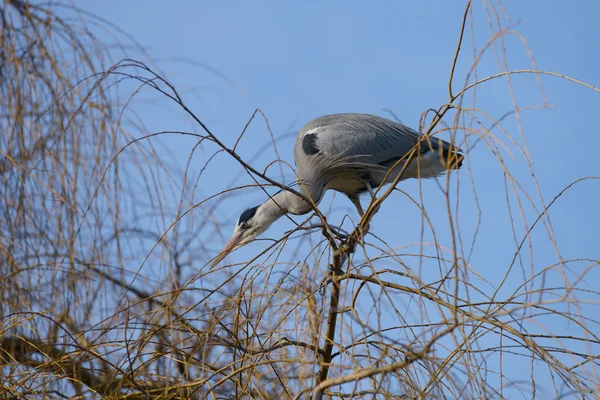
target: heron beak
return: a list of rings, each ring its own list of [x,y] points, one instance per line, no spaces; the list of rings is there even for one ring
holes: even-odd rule
[[[217,267],[215,266],[220,263],[225,257],[239,245],[242,240],[242,232],[240,231],[234,235],[217,256],[213,260],[211,268]]]

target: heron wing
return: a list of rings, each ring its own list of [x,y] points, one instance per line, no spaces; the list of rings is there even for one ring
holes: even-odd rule
[[[351,164],[388,167],[407,154],[419,140],[420,133],[402,124],[380,117],[372,115],[350,113],[352,114],[338,114],[323,116],[315,119],[306,124],[298,134],[295,147],[295,158],[297,164],[314,156],[320,156],[320,164],[330,168],[340,163],[347,165]],[[421,153],[441,148],[445,150],[452,149],[458,151],[459,149],[440,139],[433,138],[428,142],[421,142]]]

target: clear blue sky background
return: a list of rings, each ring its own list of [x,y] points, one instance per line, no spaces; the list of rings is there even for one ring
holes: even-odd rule
[[[342,112],[364,112],[390,117],[383,109],[391,109],[405,124],[417,128],[422,111],[438,107],[447,100],[447,81],[464,7],[463,1],[291,2],[269,2],[179,1],[175,2],[109,0],[77,4],[115,23],[138,40],[183,93],[188,104],[221,139],[231,146],[256,107],[266,114],[275,137],[297,130],[307,121],[319,115]],[[598,158],[600,139],[596,118],[600,108],[600,93],[551,77],[540,78],[551,108],[523,111],[521,122],[546,204],[569,183],[580,177],[600,174]],[[600,86],[600,41],[600,2],[591,0],[574,2],[546,1],[504,1],[514,29],[524,36],[540,69],[554,71]],[[503,275],[516,250],[504,194],[503,170],[488,149],[481,142],[467,156],[482,213],[475,251],[470,259],[473,268],[495,286]],[[600,182],[584,182],[565,195],[552,208],[551,217],[559,248],[564,258],[600,258],[598,230],[600,223]],[[395,246],[418,243],[421,231],[421,218],[405,197],[394,193],[372,222],[372,230]],[[478,90],[477,106],[496,119],[513,109],[505,79],[483,84]],[[477,223],[469,172],[460,172],[460,212],[458,218],[468,251]],[[223,155],[208,171],[201,193],[209,196],[225,188],[241,169]],[[511,150],[502,152],[510,172],[516,176],[541,207],[526,164],[513,145],[498,129],[494,131]],[[264,201],[264,193],[251,189],[244,195],[223,202],[218,209],[218,218],[229,222],[231,230],[241,210]],[[536,271],[559,260],[541,224],[534,233],[533,265]],[[519,106],[544,104],[534,76],[515,76],[512,81]],[[184,128],[181,115],[154,111],[141,114],[149,131]],[[531,69],[530,58],[517,36],[506,36],[509,69]],[[249,158],[269,139],[265,125],[260,119],[250,128],[240,153]],[[428,211],[432,217],[444,220],[446,213],[441,194],[433,181],[424,184]],[[474,2],[475,41],[479,50],[491,35],[482,4]],[[473,58],[469,37],[456,73],[456,84],[461,84]],[[479,63],[479,77],[499,72],[495,56],[490,52]],[[509,136],[522,145],[514,116],[504,122]],[[509,294],[524,281],[519,268],[505,285]],[[293,139],[280,142],[281,156],[291,163]],[[333,203],[345,213],[355,216],[348,200],[338,195]],[[240,260],[264,247],[260,243],[241,250],[233,259]],[[268,234],[274,236],[292,226],[283,219]],[[255,164],[262,167],[276,157],[270,149]],[[525,219],[530,225],[538,214],[529,206],[525,207]],[[401,187],[417,196],[418,184],[406,182]],[[177,150],[184,160],[189,153],[189,140]],[[205,64],[209,69],[175,60],[182,57]],[[524,230],[518,211],[514,210],[520,240]],[[570,280],[579,275],[587,263],[575,265]],[[595,289],[600,275],[596,273],[586,279]],[[529,251],[524,253],[526,274],[530,273]],[[562,284],[560,274],[549,276],[550,282]],[[550,329],[568,333],[568,327],[549,325]],[[331,195],[322,202],[322,210],[329,209]],[[236,184],[253,183],[244,174]],[[589,309],[592,317],[598,319],[598,306]],[[450,244],[448,236],[441,234],[442,245]],[[277,168],[272,168],[270,176],[279,177]],[[198,170],[205,159],[198,155]],[[489,292],[490,286],[482,282],[481,287]],[[286,182],[292,181],[288,170]]]

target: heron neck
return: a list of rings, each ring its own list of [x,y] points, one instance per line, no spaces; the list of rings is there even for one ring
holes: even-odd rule
[[[285,213],[288,213],[296,215],[302,215],[310,212],[312,208],[309,203],[308,203],[299,196],[286,190],[282,190],[273,196],[262,205],[270,210],[273,216],[277,215],[277,218],[281,216]],[[300,186],[297,190],[308,197],[312,198],[317,204],[320,199],[320,194],[317,195],[312,193],[308,193],[306,189]]]

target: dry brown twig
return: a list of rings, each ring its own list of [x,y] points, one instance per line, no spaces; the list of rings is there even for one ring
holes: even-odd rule
[[[581,177],[548,201],[541,196],[526,145],[513,140],[502,121],[521,114],[527,107],[516,107],[498,118],[466,103],[489,82],[519,74],[548,75],[600,91],[594,86],[556,72],[538,70],[532,58],[532,69],[508,70],[503,36],[519,34],[501,23],[504,13],[501,2],[484,2],[492,38],[478,52],[473,48],[473,63],[461,87],[456,82],[473,16],[471,3],[465,8],[449,76],[447,103],[423,115],[423,131],[429,136],[463,131],[466,152],[476,143],[495,156],[505,176],[505,197],[510,209],[516,250],[500,284],[490,285],[470,262],[478,227],[469,248],[463,241],[457,202],[450,197],[459,191],[454,177],[438,181],[448,216],[443,223],[430,218],[421,193],[413,198],[392,185],[381,189],[356,227],[345,221],[334,227],[315,206],[315,218],[294,222],[295,228],[265,245],[251,260],[213,270],[204,267],[217,248],[222,226],[214,211],[218,202],[254,187],[268,193],[269,186],[292,190],[266,173],[275,164],[282,179],[294,169],[279,158],[276,138],[263,111],[255,110],[231,148],[197,116],[173,83],[154,67],[129,58],[128,45],[121,45],[117,63],[89,26],[119,29],[85,11],[10,0],[1,5],[0,130],[0,188],[3,225],[0,229],[0,365],[0,392],[10,398],[285,398],[501,398],[518,390],[558,397],[593,397],[599,391],[597,318],[585,311],[600,300],[599,293],[585,280],[598,270],[598,259],[564,259],[558,250],[549,215],[554,204],[569,190],[599,177]],[[360,233],[390,196],[401,193],[423,218],[421,242],[404,248],[369,234],[361,245]],[[149,93],[188,121],[191,129],[154,132],[145,126],[135,102]],[[199,185],[217,158],[226,156],[252,179],[252,185],[234,185],[214,194],[202,193]],[[265,141],[276,159],[261,169],[254,157],[241,157],[237,146],[257,120],[265,121]],[[526,271],[523,251],[533,252],[532,235],[543,228],[557,252],[556,264]],[[502,156],[510,152],[526,160],[537,189],[528,192]],[[170,150],[163,139],[177,137],[192,143],[184,165],[170,164],[163,152]],[[495,52],[500,72],[483,78],[477,76],[477,65],[485,52]],[[509,365],[527,360],[532,365],[528,386],[516,381]],[[547,329],[548,318],[573,326],[574,333],[558,334]],[[460,174],[461,186],[470,184],[477,204],[476,185],[468,163]],[[521,268],[522,282],[505,294],[508,275]],[[548,384],[543,388],[536,383],[537,363],[544,365]],[[565,280],[562,286],[546,284],[546,277],[558,271]],[[60,17],[62,9],[77,15],[76,22]],[[423,265],[438,272],[434,280],[423,274]],[[418,156],[416,147],[406,159]],[[519,217],[525,228],[518,234]],[[201,171],[193,170],[200,157]]]

